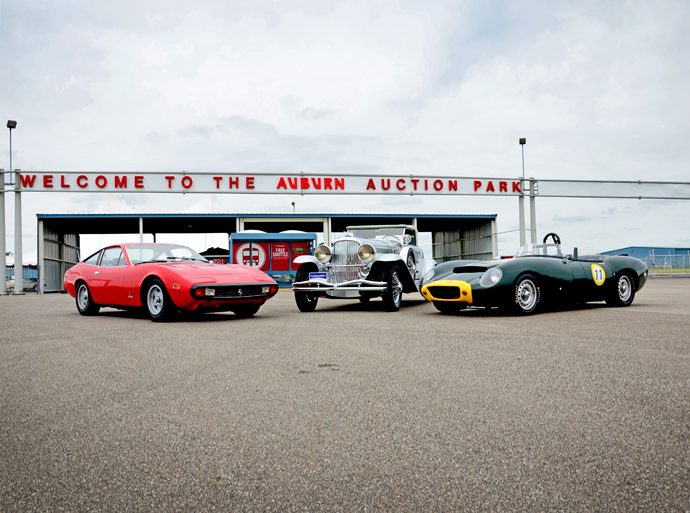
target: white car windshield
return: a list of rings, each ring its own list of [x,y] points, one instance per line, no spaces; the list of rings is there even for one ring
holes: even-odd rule
[[[560,244],[526,244],[519,248],[514,258],[529,256],[541,256],[562,258],[565,256],[563,252]]]
[[[138,264],[148,262],[190,261],[204,262],[208,262],[206,259],[193,250],[185,246],[161,244],[134,244],[125,246],[127,253],[132,264]]]
[[[383,240],[390,239],[390,237],[394,237],[397,241],[402,243],[404,237],[405,231],[404,227],[397,226],[393,227],[368,227],[358,228],[356,227],[348,228],[348,232],[352,234],[355,237],[365,239]]]

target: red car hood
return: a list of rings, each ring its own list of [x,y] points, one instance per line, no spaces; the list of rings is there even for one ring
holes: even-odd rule
[[[190,262],[172,262],[168,263],[158,264],[167,268],[171,271],[188,280],[200,283],[249,283],[253,282],[268,283],[274,283],[273,279],[261,270],[249,266],[233,264],[228,265],[214,264],[209,264]]]

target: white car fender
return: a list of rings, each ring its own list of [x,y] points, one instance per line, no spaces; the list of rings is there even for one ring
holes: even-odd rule
[[[381,254],[376,260],[376,262],[392,262],[403,261],[403,260],[399,254],[395,253],[387,253],[385,254]]]
[[[319,267],[320,263],[316,258],[315,256],[311,255],[302,255],[297,257],[293,260],[294,265],[295,264],[314,263]]]

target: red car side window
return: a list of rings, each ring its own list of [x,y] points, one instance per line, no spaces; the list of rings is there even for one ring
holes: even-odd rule
[[[83,262],[89,265],[97,265],[98,263],[99,258],[101,254],[101,251],[97,252],[86,259]]]
[[[122,252],[121,248],[117,247],[108,248],[103,251],[103,256],[100,263],[101,266],[111,267],[115,267],[124,265],[124,260],[122,256]]]

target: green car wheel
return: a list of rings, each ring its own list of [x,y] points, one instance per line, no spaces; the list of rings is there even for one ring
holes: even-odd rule
[[[623,273],[616,278],[614,287],[606,301],[611,306],[625,307],[631,305],[635,296],[635,289],[634,284],[631,278],[628,274]]]
[[[519,313],[525,315],[530,315],[536,312],[541,302],[541,290],[535,278],[530,275],[522,275],[516,282],[514,290],[514,309]]]

